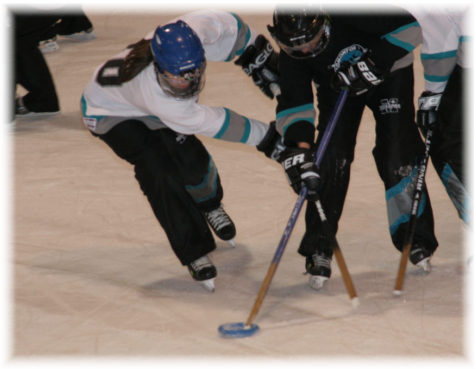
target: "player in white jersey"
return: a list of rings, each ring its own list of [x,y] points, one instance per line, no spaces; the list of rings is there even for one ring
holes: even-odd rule
[[[454,7],[450,9],[432,5],[431,9],[417,7],[409,9],[417,20],[422,30],[423,39],[421,50],[421,60],[424,68],[425,90],[419,98],[417,121],[424,136],[431,125],[433,133],[430,152],[433,164],[444,185],[462,220],[469,224],[469,208],[470,198],[466,189],[466,182],[464,158],[464,140],[463,132],[465,119],[464,114],[464,104],[467,97],[465,90],[465,82],[469,75],[469,37],[466,26],[468,9]]]
[[[207,289],[213,290],[217,270],[207,255],[216,248],[209,226],[222,240],[232,240],[236,232],[233,223],[221,205],[223,193],[217,169],[210,155],[195,134],[256,146],[269,157],[279,136],[273,126],[241,115],[226,107],[208,107],[197,102],[205,81],[206,61],[230,61],[238,56],[235,64],[240,65],[267,96],[271,97],[279,91],[276,56],[270,43],[246,25],[237,15],[220,11],[208,10],[186,14],[157,29],[100,66],[86,87],[81,102],[84,122],[91,132],[108,144],[117,155],[132,164],[138,181],[180,262],[187,267],[195,280],[202,282]]]

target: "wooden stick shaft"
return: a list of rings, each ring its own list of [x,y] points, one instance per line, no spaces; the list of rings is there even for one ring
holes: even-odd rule
[[[398,294],[402,291],[403,287],[407,263],[410,254],[411,246],[412,245],[418,219],[418,213],[423,193],[425,176],[430,154],[431,140],[433,132],[431,126],[427,132],[425,140],[425,152],[418,171],[414,195],[412,202],[411,214],[409,219],[406,237],[406,241],[402,250],[396,281],[394,287],[394,293]]]
[[[402,291],[403,289],[404,280],[407,263],[409,256],[411,247],[411,243],[409,242],[407,243],[406,243],[402,251],[402,255],[401,256],[399,265],[398,272],[394,288],[394,291]]]
[[[249,327],[256,316],[261,306],[265,296],[268,290],[274,275],[277,269],[278,264],[272,261],[269,268],[260,290],[255,301],[248,318],[245,324]]]
[[[298,199],[294,207],[274,256],[251,311],[245,324],[249,327],[256,316],[261,306],[272,280],[291,234],[293,230],[298,217],[307,194],[307,188],[303,187],[300,192]],[[342,90],[338,98],[329,122],[324,131],[323,136],[316,153],[315,160],[316,165],[319,166],[338,120],[348,95],[348,90]]]
[[[358,296],[356,291],[346,264],[341,250],[336,239],[334,251],[335,258],[341,272],[342,277],[350,298],[351,300]]]

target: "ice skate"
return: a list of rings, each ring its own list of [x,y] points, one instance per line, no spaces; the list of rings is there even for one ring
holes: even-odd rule
[[[81,31],[75,33],[67,34],[60,34],[61,37],[67,38],[78,42],[89,41],[95,39],[96,37],[92,27],[91,28]]]
[[[311,287],[316,290],[322,289],[326,281],[330,278],[331,272],[330,261],[331,263],[331,258],[326,256],[324,253],[317,252],[311,256],[306,256],[306,273],[310,273],[309,283]]]
[[[17,97],[15,100],[15,118],[19,118],[42,117],[46,117],[55,115],[59,113],[59,110],[43,109],[45,110],[37,111],[32,111],[28,109],[24,103],[22,97]]]
[[[430,273],[431,269],[430,259],[432,254],[427,248],[422,245],[415,243],[412,247],[409,258],[412,264],[422,269],[426,273]]]
[[[38,45],[41,52],[44,54],[50,53],[59,50],[59,45],[57,42],[57,38],[56,36],[53,38],[49,39],[40,41]]]
[[[215,267],[206,255],[199,258],[192,262],[187,266],[191,275],[193,279],[201,283],[202,285],[207,291],[214,292],[215,288],[214,282],[217,274],[216,268]]]
[[[226,212],[224,210],[221,203],[219,207],[209,212],[204,213],[207,221],[215,234],[221,239],[228,242],[233,248],[235,245],[233,238],[234,238],[236,234],[236,230],[233,222]]]

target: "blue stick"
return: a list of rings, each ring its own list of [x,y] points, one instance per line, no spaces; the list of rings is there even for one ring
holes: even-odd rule
[[[301,190],[278,246],[260,290],[254,305],[246,322],[246,326],[250,326],[261,306],[262,302],[286,247],[299,215],[303,204],[307,194],[307,188],[304,186]],[[339,118],[348,95],[348,90],[342,90],[339,95],[329,122],[324,132],[315,156],[315,164],[319,167],[324,155],[337,122]]]

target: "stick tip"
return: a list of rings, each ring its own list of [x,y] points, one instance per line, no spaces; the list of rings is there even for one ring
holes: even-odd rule
[[[360,304],[359,298],[357,297],[353,297],[351,301],[352,305],[353,308],[357,308]]]
[[[395,289],[393,292],[393,295],[397,297],[398,297],[402,295],[402,290]]]

